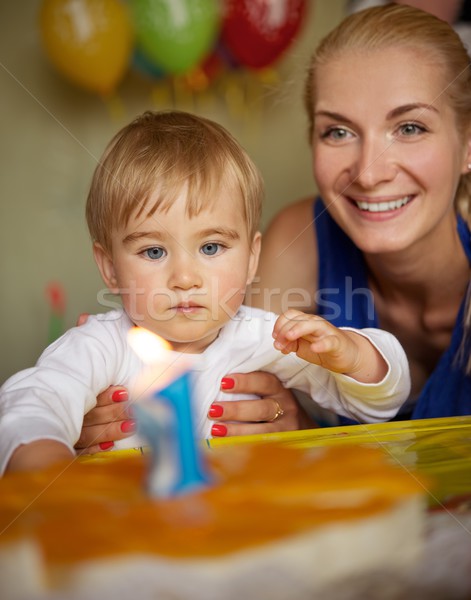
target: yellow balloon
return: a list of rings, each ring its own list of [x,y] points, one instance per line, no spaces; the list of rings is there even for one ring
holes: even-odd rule
[[[133,31],[130,17],[126,6],[119,0],[44,0],[40,13],[40,27],[44,48],[49,59],[56,68],[72,82],[88,90],[104,95],[110,94],[122,79],[129,65],[133,46]]]

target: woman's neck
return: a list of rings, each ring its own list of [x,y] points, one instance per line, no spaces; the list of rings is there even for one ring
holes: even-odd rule
[[[428,308],[441,303],[448,298],[448,302],[455,302],[463,297],[470,275],[470,265],[458,234],[455,221],[447,223],[437,231],[408,248],[396,253],[365,255],[371,289],[385,301],[397,302],[401,299]]]

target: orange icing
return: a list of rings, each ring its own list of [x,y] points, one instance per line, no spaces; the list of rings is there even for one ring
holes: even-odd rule
[[[190,494],[166,500],[151,499],[145,493],[146,456],[135,456],[99,462],[63,464],[39,472],[7,474],[0,482],[0,545],[26,536],[38,540],[49,566],[120,554],[142,553],[191,558],[217,556],[264,544],[331,523],[361,519],[387,510],[398,502],[423,491],[415,476],[387,462],[382,452],[373,448],[346,446],[304,449],[272,444],[226,447],[210,451],[207,456],[214,480],[212,485]]]

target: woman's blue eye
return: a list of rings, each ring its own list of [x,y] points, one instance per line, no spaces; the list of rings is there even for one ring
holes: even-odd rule
[[[205,255],[210,256],[211,256],[215,255],[218,251],[220,247],[220,245],[216,243],[207,243],[202,246],[202,251]]]
[[[415,135],[419,133],[423,133],[425,130],[425,128],[418,125],[414,123],[407,123],[403,125],[402,125],[400,129],[401,133],[406,136],[410,136]]]
[[[340,141],[346,139],[350,133],[349,131],[343,128],[339,127],[332,127],[327,130],[321,137],[325,139],[329,138],[334,140],[336,141]]]
[[[145,250],[144,253],[146,257],[153,260],[157,260],[163,257],[164,255],[164,251],[162,248],[158,247],[153,247]]]

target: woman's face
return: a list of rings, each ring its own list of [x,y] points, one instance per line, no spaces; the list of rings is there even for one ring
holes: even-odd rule
[[[454,223],[454,198],[461,173],[467,172],[467,165],[470,160],[468,142],[460,139],[456,126],[455,117],[444,92],[448,82],[434,61],[411,48],[392,48],[346,55],[319,67],[316,76],[317,95],[314,107],[314,128],[312,144],[314,174],[321,194],[331,214],[359,248],[367,253],[380,253],[404,250],[420,240],[433,240]]]

